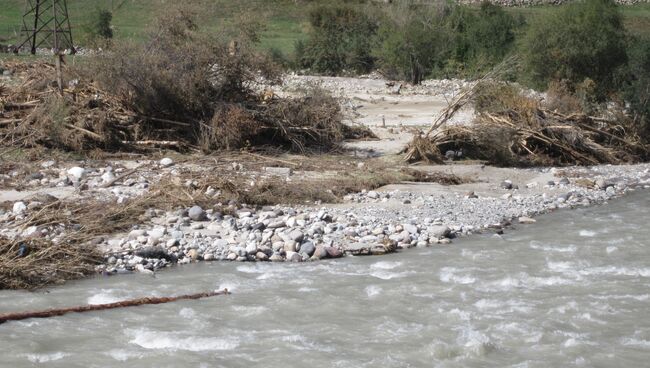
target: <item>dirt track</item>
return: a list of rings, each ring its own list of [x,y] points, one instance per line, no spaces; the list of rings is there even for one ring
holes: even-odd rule
[[[371,128],[381,141],[352,142],[347,144],[348,147],[356,148],[371,155],[386,155],[399,153],[417,131],[426,129],[437,115],[447,106],[450,100],[466,86],[466,82],[455,80],[435,80],[425,81],[421,86],[413,86],[406,84],[392,83],[384,79],[376,78],[318,77],[310,76],[290,76],[286,80],[280,93],[291,94],[303,86],[317,85],[329,91],[341,99],[352,123],[361,124]],[[448,124],[467,124],[473,117],[473,108],[464,108],[455,115]]]

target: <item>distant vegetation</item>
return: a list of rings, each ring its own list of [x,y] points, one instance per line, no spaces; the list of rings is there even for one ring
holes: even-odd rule
[[[305,42],[297,41],[295,57],[297,66],[309,68],[319,73],[336,74],[340,73],[347,69],[360,73],[366,73],[372,70],[374,66],[374,59],[371,55],[374,38],[377,33],[378,24],[363,12],[349,6],[320,6],[311,11],[309,16],[311,28],[310,36]]]
[[[500,7],[486,2],[477,7],[472,7],[443,3],[409,5],[401,2],[388,7],[361,10],[345,4],[314,8],[309,38],[298,46],[299,65],[320,73],[335,74],[376,69],[390,78],[407,80],[416,85],[426,78],[454,77],[476,78],[506,60],[517,60],[515,66],[499,77],[540,90],[552,89],[558,105],[573,106],[581,112],[595,113],[600,104],[609,101],[625,101],[628,105],[627,109],[638,123],[649,127],[650,105],[650,48],[647,35],[627,30],[624,14],[612,0],[586,0],[544,11],[534,19],[527,20],[523,13],[516,15]],[[336,50],[336,68],[322,68],[324,62],[331,64]],[[370,45],[371,53],[367,54],[367,47],[356,49],[357,45]],[[327,14],[327,27],[322,27],[323,14]],[[324,56],[304,58],[306,49],[310,54]],[[359,68],[358,60],[363,60],[363,68]]]
[[[85,40],[81,40],[89,46],[102,44],[104,42],[112,39],[114,35],[112,25],[113,15],[111,11],[104,9],[98,9],[92,16],[91,21],[84,26],[84,32]]]
[[[522,39],[520,53],[523,59],[524,75],[533,86],[541,89],[546,87],[551,80],[566,80],[572,89],[578,88],[578,84],[589,80],[594,82],[599,97],[604,98],[608,92],[615,89],[614,71],[627,62],[626,44],[627,39],[621,16],[616,6],[611,2],[603,0],[592,0],[582,4],[570,4],[557,14],[547,14],[533,22]]]
[[[185,5],[199,10],[198,25],[207,32],[234,38],[233,28],[247,37],[257,49],[269,53],[270,59],[287,68],[326,75],[355,75],[377,70],[388,77],[418,83],[427,78],[476,78],[506,59],[518,61],[516,68],[511,68],[501,78],[541,90],[549,88],[571,99],[571,104],[579,103],[586,112],[604,101],[625,101],[633,118],[649,127],[650,33],[650,3],[621,7],[608,0],[587,0],[557,7],[504,8],[486,3],[476,6],[463,6],[445,1],[396,1],[386,4],[364,0],[194,0]],[[76,39],[91,45],[109,39],[145,42],[150,25],[157,16],[169,11],[168,2],[163,0],[70,0],[69,6]],[[23,0],[5,0],[0,18],[0,43],[17,42]]]

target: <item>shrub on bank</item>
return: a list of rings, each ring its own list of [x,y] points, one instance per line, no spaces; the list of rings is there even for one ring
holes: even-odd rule
[[[197,27],[192,13],[179,9],[160,20],[143,43],[123,41],[115,43],[109,51],[91,58],[77,68],[65,68],[63,77],[66,88],[63,93],[52,87],[51,78],[53,67],[44,63],[15,66],[24,71],[20,77],[33,82],[9,86],[2,94],[2,103],[35,108],[11,109],[9,117],[22,123],[15,126],[7,125],[0,129],[0,139],[18,146],[55,148],[84,152],[96,149],[111,150],[137,150],[167,148],[202,150],[206,152],[225,149],[236,149],[259,145],[267,145],[301,151],[331,150],[348,133],[343,125],[340,107],[337,100],[323,93],[312,92],[301,98],[281,98],[273,94],[269,86],[279,81],[279,70],[266,54],[258,52],[251,40],[250,34],[239,37],[204,33]]]
[[[374,66],[374,59],[370,52],[372,41],[377,29],[376,23],[362,12],[351,7],[343,5],[335,6],[320,6],[312,10],[309,17],[311,28],[308,40],[298,44],[295,50],[297,63],[300,67],[307,68],[319,73],[334,75],[338,74],[345,70],[349,70],[359,73],[365,73],[371,71]]]
[[[319,73],[336,75],[345,70],[360,73],[367,73],[376,66],[390,78],[407,80],[416,85],[426,77],[441,76],[474,75],[495,65],[511,52],[518,24],[513,17],[498,6],[485,2],[477,10],[471,7],[447,4],[442,2],[424,3],[399,2],[389,6],[383,16],[373,17],[347,5],[323,6],[314,9],[310,15],[311,32],[308,40],[299,42],[294,46],[298,68],[308,68]]]
[[[631,40],[628,52],[628,63],[622,71],[621,93],[625,101],[629,103],[630,112],[632,117],[642,128],[646,142],[650,142],[650,39],[645,38]]]
[[[103,47],[112,40],[114,35],[112,25],[113,15],[110,11],[103,9],[97,9],[92,15],[88,23],[82,26],[83,32],[83,36],[81,40],[83,44],[94,47]]]
[[[626,62],[626,36],[621,14],[613,0],[588,0],[566,5],[540,18],[532,24],[522,40],[519,50],[523,61],[523,78],[531,83],[536,89],[545,89],[552,80],[565,80],[572,89],[589,78],[595,83],[597,99],[604,100],[608,94],[616,89],[614,75],[615,70]]]
[[[512,51],[515,40],[515,32],[522,25],[522,21],[518,21],[499,6],[484,1],[476,13],[466,6],[454,6],[445,18],[446,26],[452,35],[453,54],[452,59],[448,64],[462,66],[461,70],[448,69],[449,71],[471,76],[491,68],[503,60]]]
[[[444,27],[443,22],[446,7],[442,9],[420,6],[402,6],[393,7],[390,12],[382,18],[377,40],[377,46],[374,53],[384,74],[391,78],[406,80],[414,84],[418,84],[436,70],[442,70],[451,53],[451,44],[452,38],[447,28]]]

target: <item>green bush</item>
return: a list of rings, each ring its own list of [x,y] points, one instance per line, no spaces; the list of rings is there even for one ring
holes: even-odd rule
[[[650,39],[634,39],[630,44],[628,55],[629,61],[623,71],[623,80],[621,90],[623,98],[629,103],[632,116],[639,124],[642,124],[642,130],[645,134],[645,139],[650,142]]]
[[[614,71],[626,61],[625,31],[619,10],[612,0],[587,0],[560,7],[557,12],[550,12],[532,24],[522,41],[520,51],[523,63],[523,78],[536,88],[545,89],[551,80],[564,80],[574,87],[589,78],[595,83],[597,98],[603,101],[615,88]]]
[[[515,37],[514,31],[516,27],[515,19],[500,7],[484,1],[481,5],[478,15],[473,22],[469,24],[467,34],[467,40],[469,48],[469,56],[464,60],[476,60],[483,59],[490,64],[494,65],[501,61],[511,50],[514,43]]]
[[[389,77],[407,80],[414,84],[418,84],[426,77],[443,68],[450,57],[452,49],[450,45],[452,40],[450,32],[442,25],[443,13],[434,12],[430,13],[417,11],[422,9],[413,8],[405,10],[406,14],[396,18],[385,18],[381,25],[378,36],[378,44],[374,53],[378,60],[378,64]]]
[[[97,15],[97,20],[95,26],[95,28],[97,35],[105,39],[109,39],[113,38],[113,31],[111,25],[112,20],[113,16],[111,12],[107,10],[100,10]]]
[[[446,18],[446,26],[452,34],[453,58],[448,64],[455,65],[461,65],[464,70],[471,74],[490,68],[497,64],[512,51],[515,39],[515,31],[522,24],[498,6],[484,1],[476,13],[466,6],[455,6]]]
[[[113,16],[110,11],[103,9],[97,9],[91,18],[90,22],[82,27],[84,31],[84,37],[83,41],[95,46],[113,38],[112,20]]]
[[[381,23],[375,55],[379,64],[389,76],[408,80],[413,83],[418,83],[425,77],[472,77],[499,63],[512,51],[515,39],[515,31],[519,24],[514,18],[498,6],[485,2],[477,9],[470,6],[448,5],[429,7],[423,5],[403,6],[395,6]]]
[[[370,52],[372,40],[376,33],[377,25],[372,19],[363,13],[349,6],[341,5],[334,6],[319,6],[310,12],[311,31],[309,37],[304,43],[297,45],[295,52],[298,64],[302,67],[311,69],[316,72],[333,75],[338,74],[347,69],[360,73],[366,73],[374,68],[374,60]]]
[[[287,57],[281,49],[274,47],[273,47],[268,50],[269,58],[276,64],[280,66],[285,67],[289,66],[290,62],[289,58]]]

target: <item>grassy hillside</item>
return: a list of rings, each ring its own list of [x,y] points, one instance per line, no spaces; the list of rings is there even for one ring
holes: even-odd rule
[[[278,48],[285,52],[291,52],[295,41],[304,37],[304,23],[307,17],[308,7],[304,2],[293,0],[192,0],[190,3],[200,9],[201,24],[209,28],[217,28],[222,24],[236,24],[239,15],[252,16],[265,22],[266,26],[262,40],[262,46]],[[113,24],[115,37],[119,39],[128,38],[140,39],[153,20],[162,13],[169,10],[169,1],[163,0],[68,0],[68,6],[75,39],[80,40],[85,36],[84,28],[92,19],[98,9],[110,9],[113,13]],[[22,14],[25,0],[0,0],[2,7],[0,14],[0,42],[18,42],[22,21]]]
[[[307,15],[311,6],[321,3],[331,3],[331,0],[190,0],[188,3],[201,8],[201,23],[211,29],[216,29],[222,24],[236,24],[238,17],[243,15],[263,20],[266,26],[262,39],[262,46],[266,48],[276,48],[286,53],[292,53],[295,41],[304,38],[307,25]],[[113,22],[115,38],[127,38],[140,39],[156,16],[168,10],[169,0],[68,0],[68,6],[76,40],[83,40],[85,36],[84,28],[91,20],[98,8],[113,10]],[[20,38],[19,32],[22,24],[22,14],[25,0],[0,0],[1,5],[0,20],[0,42],[10,43],[17,42]],[[636,33],[650,34],[650,4],[641,4],[622,8],[628,28]],[[531,19],[543,13],[554,11],[555,7],[547,6],[527,8],[512,8],[507,11]],[[346,3],[355,3],[353,0]]]
[[[625,26],[631,33],[650,36],[650,4],[635,4],[637,5],[621,6],[620,8],[625,20]],[[508,8],[507,10],[513,14],[522,16],[529,21],[539,15],[555,11],[558,6],[535,6],[537,7],[517,8]]]

